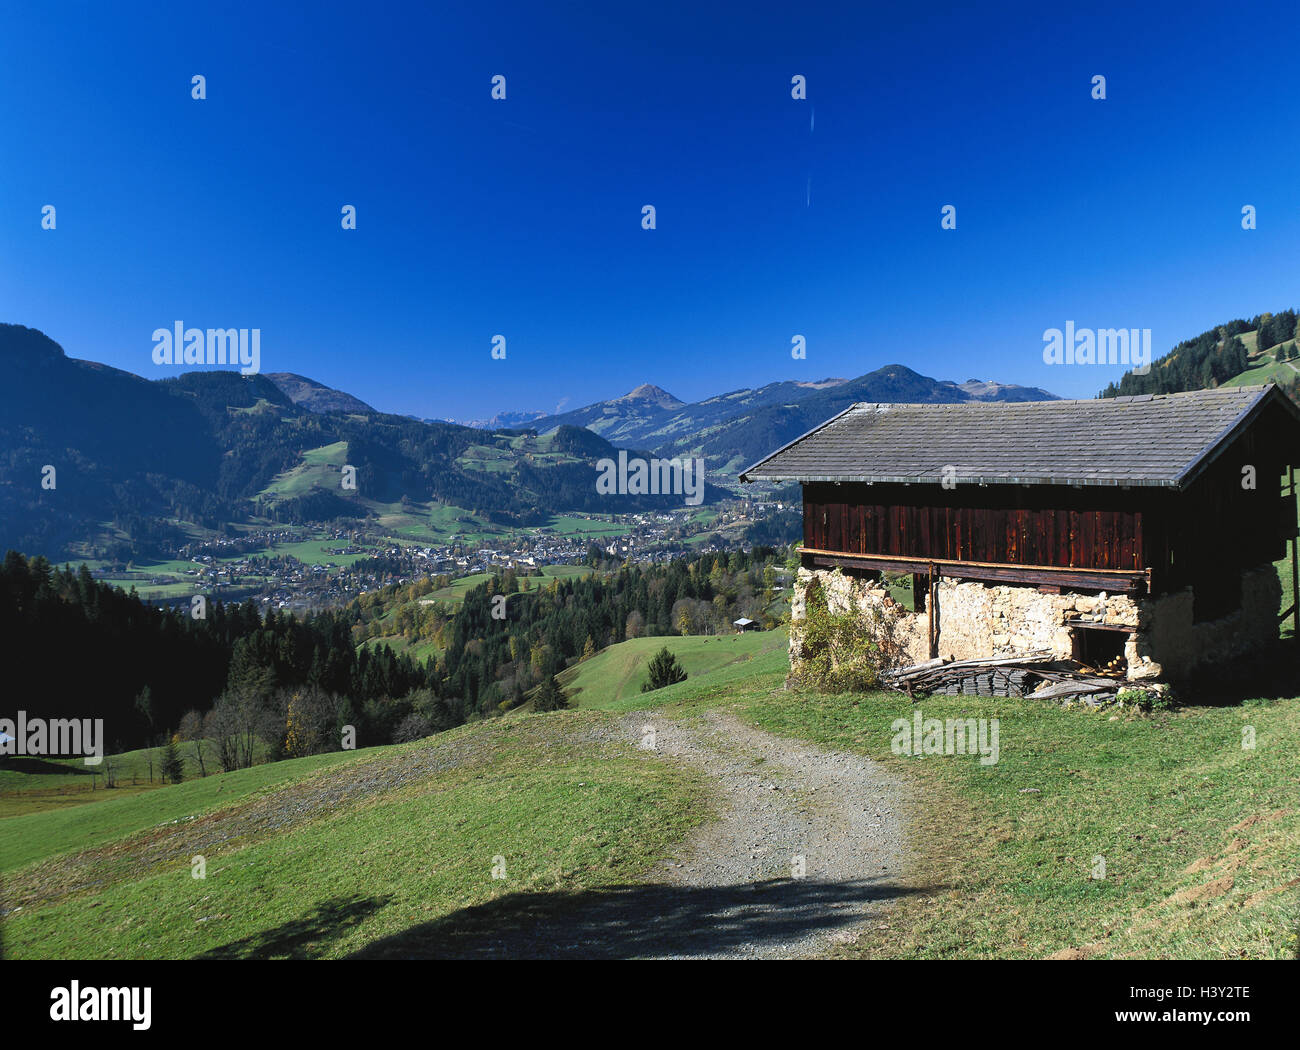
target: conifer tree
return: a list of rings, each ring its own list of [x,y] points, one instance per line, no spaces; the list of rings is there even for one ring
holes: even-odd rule
[[[560,687],[553,675],[543,681],[533,699],[533,710],[539,712],[549,712],[563,709],[569,707],[569,698]]]
[[[161,755],[160,772],[163,780],[175,784],[181,783],[184,778],[184,764],[176,745],[174,738],[169,735]]]
[[[648,666],[649,678],[647,682],[642,685],[641,692],[650,692],[686,680],[687,674],[680,666],[676,658],[665,645],[651,660]]]

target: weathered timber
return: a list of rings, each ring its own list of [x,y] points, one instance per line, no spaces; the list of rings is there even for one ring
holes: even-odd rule
[[[1027,695],[1028,699],[1057,699],[1069,696],[1116,690],[1116,679],[1104,678],[1054,682],[1040,687]]]
[[[940,575],[951,578],[1008,583],[1051,584],[1072,589],[1132,593],[1147,586],[1150,575],[1149,570],[1090,570],[1039,565],[1029,566],[955,561],[933,562],[897,556],[855,554],[804,547],[803,555],[813,567],[839,567],[927,574],[933,564]]]
[[[1080,618],[1070,618],[1065,620],[1065,627],[1104,630],[1127,633],[1131,633],[1139,629],[1135,626],[1088,620]]]
[[[1074,661],[1057,660],[1049,653],[1041,650],[1009,657],[955,661],[933,660],[887,672],[884,676],[885,685],[912,694],[919,692],[943,695],[963,695],[985,697],[1026,697],[1038,699],[1056,699],[1100,693],[1114,693],[1121,684],[1116,678],[1099,676]]]

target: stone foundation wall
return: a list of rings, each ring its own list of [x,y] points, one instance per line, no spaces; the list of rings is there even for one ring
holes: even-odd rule
[[[1012,656],[1031,650],[1048,650],[1055,658],[1071,658],[1074,639],[1066,620],[1089,621],[1130,628],[1123,645],[1129,679],[1184,677],[1200,663],[1240,655],[1277,638],[1281,590],[1277,573],[1271,565],[1243,573],[1241,609],[1218,621],[1192,624],[1192,589],[1156,598],[1072,593],[1048,594],[1034,588],[942,579],[939,583],[940,633],[938,655],[955,659]],[[832,612],[864,612],[887,603],[896,606],[879,580],[844,575],[841,570],[799,569],[792,604],[791,660],[799,660],[798,621],[803,618],[811,589],[820,587]],[[929,659],[929,614],[903,610],[895,633],[913,663]]]

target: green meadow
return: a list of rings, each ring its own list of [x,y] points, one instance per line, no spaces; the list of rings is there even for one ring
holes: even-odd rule
[[[287,761],[101,801],[3,817],[4,947],[10,957],[331,957],[436,951],[470,919],[466,909],[511,892],[583,894],[641,879],[708,813],[711,785],[697,770],[630,747],[612,720],[643,709],[686,721],[710,709],[725,710],[769,732],[863,755],[884,764],[909,786],[910,862],[888,915],[833,949],[839,957],[1292,958],[1300,914],[1300,698],[1240,687],[1232,696],[1208,686],[1171,711],[1071,709],[1029,700],[905,696],[887,693],[829,695],[785,689],[788,659],[783,631],[733,636],[636,639],[610,648],[564,673],[577,707],[553,714],[514,713],[410,744]],[[895,724],[920,709],[924,717],[998,719],[999,761],[985,766],[975,756],[895,754]],[[646,659],[666,643],[688,670],[688,680],[648,695],[638,691]],[[204,857],[206,878],[192,878],[194,856]]]

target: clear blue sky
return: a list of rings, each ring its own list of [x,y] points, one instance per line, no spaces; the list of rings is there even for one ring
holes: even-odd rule
[[[1300,193],[1293,5],[976,4],[971,9],[847,4],[595,4],[312,4],[310,14],[284,14],[276,4],[43,4],[5,5],[0,47],[0,319],[44,329],[69,352],[153,377],[151,332],[171,324],[262,329],[262,370],[302,372],[393,412],[466,418],[508,409],[575,407],[653,381],[686,400],[778,379],[857,375],[895,361],[942,379],[992,378],[1090,397],[1121,369],[1042,364],[1042,330],[1061,326],[1151,328],[1157,353],[1222,320],[1295,305]],[[958,207],[957,231],[939,229],[942,205]],[[339,228],[344,203],[358,207],[358,230]],[[808,101],[790,98],[792,75],[807,76]],[[790,359],[793,334],[808,337],[807,361]],[[491,336],[507,336],[507,360],[490,360]],[[190,99],[190,77],[207,76],[207,100]],[[1107,101],[1089,97],[1093,74],[1107,76]],[[1258,230],[1241,230],[1242,205],[1258,208]],[[657,207],[658,229],[641,230],[641,205]],[[507,100],[490,99],[492,75],[507,76]],[[57,206],[57,230],[40,229],[44,204]]]

